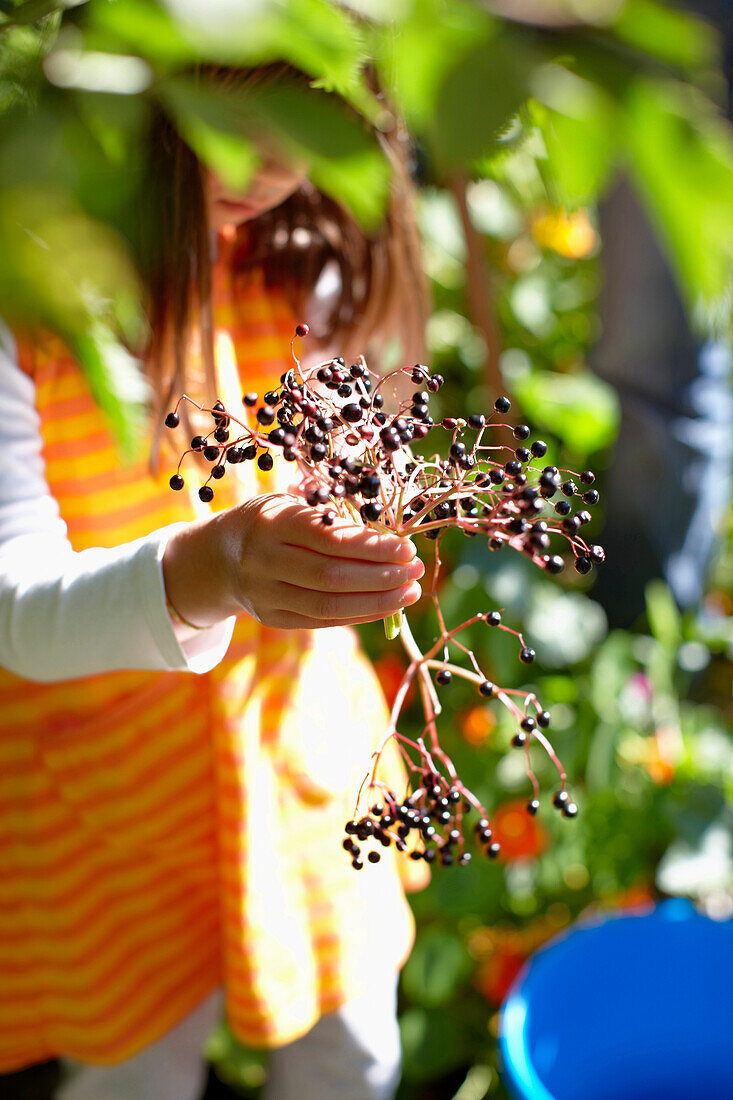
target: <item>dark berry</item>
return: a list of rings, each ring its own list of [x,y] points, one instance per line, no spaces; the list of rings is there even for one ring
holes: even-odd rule
[[[579,574],[584,575],[591,571],[592,565],[591,560],[585,556],[579,556],[575,561],[575,569]]]
[[[204,448],[205,444],[205,440],[199,435],[192,437],[190,444],[191,450],[196,451],[200,451]]]
[[[566,500],[560,500],[555,506],[555,512],[562,517],[568,516],[571,511],[571,504]]]
[[[265,452],[258,457],[257,464],[260,469],[264,471],[268,471],[272,469],[274,464],[274,461],[272,457],[269,453]]]
[[[544,457],[547,452],[547,444],[541,440],[536,440],[531,445],[531,452],[534,457]]]
[[[553,805],[557,808],[561,809],[565,804],[570,802],[570,797],[567,791],[563,789],[557,792],[553,797]]]
[[[531,732],[535,729],[536,725],[535,719],[530,716],[525,716],[520,723],[522,729],[526,732]]]
[[[520,447],[515,450],[514,454],[517,460],[524,464],[528,462],[531,456],[531,452],[525,447]]]
[[[580,479],[583,484],[592,484],[595,480],[595,475],[591,470],[585,470],[580,475]]]
[[[368,861],[374,864],[378,863],[380,861],[381,857],[380,853],[376,851],[370,851],[367,857]]]
[[[295,332],[298,337],[304,337],[308,335],[309,331],[309,326],[305,323],[299,323],[296,327]]]
[[[542,711],[537,715],[536,720],[538,726],[542,728],[549,728],[551,721],[551,714],[547,711]]]
[[[446,685],[451,683],[452,679],[452,673],[446,669],[440,669],[435,676],[436,683],[440,685]]]
[[[361,870],[364,866],[363,862],[360,858],[356,858],[352,860],[352,867],[356,870]]]
[[[494,842],[489,845],[486,851],[487,857],[491,859],[496,859],[501,849],[498,842]]]
[[[257,453],[257,448],[255,444],[251,444],[242,449],[242,458],[245,460],[251,460],[255,458]]]
[[[170,412],[165,419],[165,423],[166,427],[171,428],[176,428],[180,421],[179,415],[174,412]]]
[[[501,623],[501,614],[497,611],[492,611],[486,615],[486,620],[487,624],[493,627],[499,626]]]
[[[548,573],[556,575],[562,572],[565,564],[563,559],[558,555],[553,555],[547,558],[545,567]]]
[[[384,510],[381,505],[375,501],[370,501],[361,506],[360,513],[364,521],[374,521],[378,520]]]
[[[214,433],[214,438],[220,443],[226,443],[229,439],[229,432],[227,428],[221,426],[216,429]]]
[[[513,432],[514,438],[520,440],[524,440],[528,438],[530,434],[530,430],[529,425],[521,424],[514,428]]]
[[[174,474],[170,479],[169,484],[172,489],[177,491],[182,489],[184,485],[184,481],[183,477],[178,474]]]
[[[508,412],[511,407],[511,402],[507,397],[503,396],[497,398],[494,404],[494,407],[497,412],[504,414]]]
[[[484,680],[479,686],[479,692],[484,696],[489,696],[493,695],[495,689],[495,685],[489,680]]]
[[[593,489],[583,494],[583,500],[589,505],[593,505],[597,504],[600,498],[597,490]]]
[[[528,813],[533,816],[537,814],[540,808],[540,803],[538,799],[534,798],[527,803],[526,809]]]
[[[213,490],[210,486],[202,486],[198,492],[199,497],[203,502],[207,503],[212,500],[214,495]]]
[[[590,558],[596,563],[603,563],[605,560],[605,551],[602,546],[595,544],[590,546],[589,553]]]
[[[463,866],[468,865],[471,860],[471,854],[468,852],[463,852],[459,858],[458,863]]]
[[[213,478],[217,479],[217,480],[222,478],[226,472],[226,466],[220,464],[214,467],[213,466],[211,473]]]
[[[350,835],[356,835],[358,828],[358,821],[352,820],[347,822],[345,826],[345,832]]]
[[[563,806],[562,811],[563,815],[568,818],[574,818],[578,813],[578,808],[576,804],[572,802],[568,802]]]
[[[521,661],[526,664],[530,664],[535,660],[536,654],[532,648],[528,647],[524,647],[520,652],[519,656]]]
[[[526,734],[522,731],[518,731],[512,739],[512,745],[517,748],[523,748],[526,744],[528,739]]]
[[[373,474],[362,476],[359,486],[359,490],[363,497],[368,499],[375,498],[379,492],[381,484],[379,477]]]
[[[580,525],[584,525],[588,523],[593,519],[591,513],[586,510],[583,510],[577,513],[576,517]]]
[[[258,399],[257,393],[253,391],[249,391],[243,395],[243,403],[249,407],[253,407],[257,403]]]
[[[475,430],[478,430],[484,427],[486,422],[485,418],[483,414],[470,414],[467,419],[467,423],[469,427]]]
[[[206,446],[203,451],[204,456],[207,461],[212,462],[217,460],[219,456],[219,448],[212,446]]]
[[[259,423],[266,426],[272,424],[275,418],[275,410],[270,406],[264,405],[257,411],[256,418]]]

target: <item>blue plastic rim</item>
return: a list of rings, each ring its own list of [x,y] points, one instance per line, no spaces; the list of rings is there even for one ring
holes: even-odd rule
[[[535,954],[512,987],[501,1012],[500,1039],[504,1083],[518,1100],[733,1100],[733,920],[719,922],[700,915],[687,901],[666,901],[651,911],[616,915],[574,927]]]

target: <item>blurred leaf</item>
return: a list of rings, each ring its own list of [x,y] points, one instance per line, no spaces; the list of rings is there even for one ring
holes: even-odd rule
[[[530,116],[540,128],[546,154],[540,164],[549,194],[555,204],[571,209],[588,204],[598,198],[608,180],[617,160],[618,138],[617,110],[609,96],[598,87],[556,64],[542,67],[533,74],[532,89],[538,101],[530,105]]]
[[[404,1075],[407,1080],[426,1080],[441,1076],[463,1063],[470,1055],[471,1043],[465,1025],[456,1013],[430,1012],[417,1007],[407,1010],[399,1019],[404,1057]]]
[[[184,77],[164,78],[159,85],[159,93],[184,127],[192,128],[199,140],[203,131],[211,141],[213,134],[227,135],[230,151],[237,139],[279,143],[291,157],[309,162],[311,180],[323,191],[348,206],[367,231],[380,225],[388,199],[390,167],[375,138],[339,98],[317,89],[303,90],[302,86],[282,79],[248,90],[218,85],[213,82]]]
[[[146,426],[149,393],[141,371],[140,363],[124,348],[110,328],[99,321],[92,320],[84,331],[72,334],[69,339],[70,349],[86,375],[95,401],[106,414],[125,458],[134,459],[140,456]]]
[[[672,649],[676,650],[682,642],[681,623],[680,616],[672,594],[662,579],[650,581],[645,590],[646,611],[652,634],[666,650]]]
[[[710,309],[725,309],[726,295],[730,292],[733,267],[733,138],[730,127],[714,114],[712,107],[689,87],[671,83],[657,84],[638,78],[629,90],[626,107],[626,137],[629,153],[628,168],[644,200],[652,221],[657,225],[688,301],[695,308],[701,301]]]
[[[89,11],[90,26],[99,34],[106,35],[109,44],[118,43],[121,48],[133,50],[147,60],[175,65],[195,61],[199,55],[194,36],[189,36],[181,25],[153,0],[117,0],[113,3],[92,4]]]
[[[716,34],[710,25],[692,14],[653,0],[625,0],[613,25],[614,31],[622,40],[640,50],[663,60],[683,65],[709,65],[715,58]]]
[[[428,129],[434,116],[442,84],[449,73],[461,63],[472,47],[490,35],[496,26],[494,20],[476,6],[463,0],[452,0],[448,5],[442,0],[415,0],[408,15],[398,24],[376,29],[373,33],[374,54],[377,68],[395,100],[397,107],[419,134]]]
[[[121,239],[100,224],[91,220],[63,194],[45,187],[0,192],[0,252],[6,259],[0,267],[0,299],[4,318],[9,324],[50,330],[64,339],[88,376],[96,400],[108,415],[125,455],[133,455],[139,442],[147,390],[135,359],[121,346],[120,335],[134,345],[140,341],[144,329],[138,280]]]
[[[465,983],[473,968],[473,962],[462,941],[456,934],[443,928],[433,927],[425,930],[416,945],[402,972],[403,989],[413,1001],[426,1007],[437,1007],[449,1001],[454,995],[459,987]]]
[[[365,82],[363,73],[366,51],[363,30],[348,13],[328,0],[263,0],[243,4],[238,0],[211,0],[203,6],[196,0],[165,0],[162,8],[152,0],[116,0],[115,4],[96,5],[93,15],[94,26],[111,34],[146,58],[172,64],[199,61],[244,68],[282,61],[313,77],[320,87],[339,94],[372,119],[377,119],[382,109]]]
[[[513,385],[515,394],[524,411],[533,423],[554,433],[572,450],[584,456],[609,446],[615,438],[619,421],[618,401],[612,388],[589,372],[563,375],[538,371],[530,371],[515,377]]]
[[[0,15],[0,31],[4,26],[21,25],[26,25],[38,22],[45,17],[63,8],[72,5],[63,2],[63,0],[25,0],[10,11]]]
[[[488,154],[494,149],[497,139],[528,96],[528,78],[538,58],[524,37],[503,29],[478,45],[453,68],[441,86],[431,129],[431,138],[438,164],[445,170],[463,165]]]

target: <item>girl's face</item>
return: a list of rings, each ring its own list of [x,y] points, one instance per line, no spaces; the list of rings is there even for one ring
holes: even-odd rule
[[[208,174],[207,195],[210,226],[217,231],[227,225],[238,225],[256,218],[261,214],[279,205],[295,192],[307,176],[306,168],[298,166],[285,164],[272,155],[264,160],[244,193],[233,193],[212,172]]]

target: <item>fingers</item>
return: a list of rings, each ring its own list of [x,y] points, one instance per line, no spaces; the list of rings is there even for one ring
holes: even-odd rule
[[[365,561],[395,563],[409,563],[416,555],[416,548],[410,540],[395,535],[382,533],[338,518],[330,528],[323,525],[321,510],[294,505],[300,513],[298,517],[298,538],[289,533],[287,545],[301,545],[322,554],[360,559]]]
[[[273,615],[272,621],[268,621],[267,625],[276,629],[306,629],[311,630],[349,626],[357,626],[369,622],[376,622],[386,617],[382,615],[360,616],[355,618],[323,620],[310,618],[294,612],[282,611]]]
[[[310,590],[287,582],[279,582],[273,595],[274,606],[282,612],[294,613],[319,622],[342,623],[346,620],[357,622],[373,621],[391,614],[399,609],[412,605],[420,598],[421,588],[416,580],[407,585],[384,592],[358,592],[336,593]]]
[[[333,592],[368,592],[387,591],[421,578],[424,573],[424,564],[417,557],[408,563],[398,564],[390,562],[370,562],[337,556],[327,555],[310,549],[286,545],[278,548],[276,556],[272,557],[269,564],[271,576],[275,579],[324,593]]]

